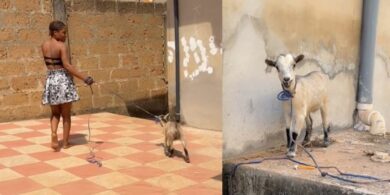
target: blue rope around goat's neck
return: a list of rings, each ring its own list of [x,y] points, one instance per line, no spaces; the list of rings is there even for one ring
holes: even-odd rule
[[[291,94],[292,93],[286,90],[281,91],[277,96],[277,99],[281,101],[287,101],[291,99],[292,97],[293,99],[293,95]]]

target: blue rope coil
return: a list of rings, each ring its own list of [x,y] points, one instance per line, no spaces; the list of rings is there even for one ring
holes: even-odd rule
[[[289,91],[285,90],[281,91],[277,96],[277,99],[281,101],[286,101],[290,100],[293,96]]]

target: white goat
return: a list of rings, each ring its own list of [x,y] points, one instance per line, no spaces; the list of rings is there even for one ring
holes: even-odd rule
[[[265,60],[266,64],[277,69],[283,90],[289,92],[292,97],[290,100],[284,102],[284,114],[286,123],[287,145],[288,148],[287,157],[295,157],[296,147],[296,141],[298,136],[306,123],[306,134],[304,140],[303,145],[307,144],[310,140],[312,128],[312,120],[310,116],[310,113],[320,110],[321,112],[324,136],[324,143],[325,147],[329,145],[329,125],[327,117],[327,84],[329,80],[328,76],[320,72],[316,71],[303,76],[296,76],[294,71],[296,64],[304,58],[304,55],[300,55],[294,58],[291,54],[282,54],[277,57],[276,62],[268,59]]]

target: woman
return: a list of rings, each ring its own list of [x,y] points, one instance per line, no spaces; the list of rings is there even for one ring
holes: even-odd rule
[[[69,136],[71,124],[71,110],[72,102],[79,100],[79,96],[77,92],[74,84],[72,75],[84,81],[87,85],[91,85],[94,82],[92,77],[86,76],[77,71],[69,62],[68,57],[68,53],[65,45],[66,35],[66,27],[64,23],[60,21],[54,21],[49,24],[50,38],[43,43],[41,47],[44,60],[48,70],[47,77],[43,94],[42,101],[44,105],[49,104],[51,107],[51,115],[50,119],[51,127],[51,147],[56,151],[58,151],[60,147],[58,141],[57,130],[61,115],[63,120],[63,148],[69,148]]]

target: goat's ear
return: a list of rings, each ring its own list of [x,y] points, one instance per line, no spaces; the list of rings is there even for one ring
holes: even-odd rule
[[[304,59],[304,55],[302,54],[301,54],[296,57],[294,58],[296,59],[294,59],[296,63],[297,63]]]
[[[276,63],[274,61],[267,59],[265,59],[265,63],[270,66],[273,67],[275,67]]]

